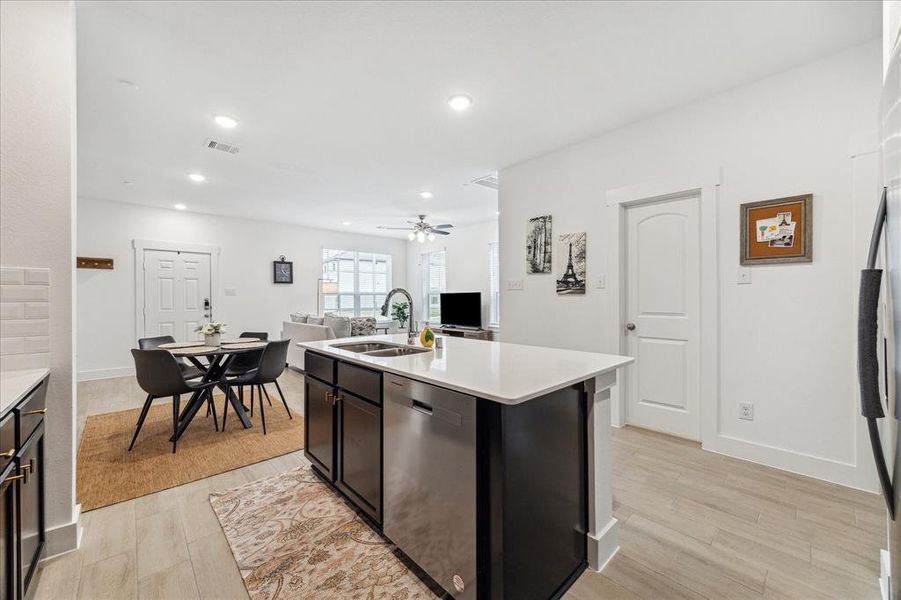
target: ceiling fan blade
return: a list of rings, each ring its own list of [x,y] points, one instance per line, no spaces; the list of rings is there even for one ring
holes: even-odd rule
[[[432,229],[446,229],[455,227],[451,224],[442,224],[438,225],[432,226]]]
[[[433,228],[429,231],[429,233],[441,235],[450,235],[450,232],[441,230],[437,230]]]
[[[415,228],[403,227],[397,227],[381,226],[377,226],[378,229],[387,230],[394,230],[413,231],[414,229]]]

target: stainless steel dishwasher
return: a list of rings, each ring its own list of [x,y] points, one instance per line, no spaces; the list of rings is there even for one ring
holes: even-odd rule
[[[384,504],[383,531],[394,543],[451,595],[459,599],[476,599],[476,398],[467,395],[386,373],[384,380]]]

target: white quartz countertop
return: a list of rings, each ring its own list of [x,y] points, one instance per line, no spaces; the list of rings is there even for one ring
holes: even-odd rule
[[[32,389],[49,374],[49,369],[45,368],[33,369],[0,371],[0,415],[4,414],[13,406],[23,399],[28,392]]]
[[[445,348],[423,353],[397,357],[374,357],[337,349],[332,345],[369,341],[381,341],[404,344],[408,341],[405,334],[358,337],[298,343],[300,347],[374,369],[433,384],[504,404],[517,404],[613,370],[634,362],[633,357],[449,337],[443,337]]]

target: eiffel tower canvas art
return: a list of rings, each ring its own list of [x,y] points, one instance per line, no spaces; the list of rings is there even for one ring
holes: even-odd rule
[[[556,290],[559,295],[585,294],[586,286],[585,280],[586,270],[586,244],[587,236],[585,232],[559,235],[558,246],[555,253],[559,258],[559,265],[558,270],[563,274],[556,280]]]

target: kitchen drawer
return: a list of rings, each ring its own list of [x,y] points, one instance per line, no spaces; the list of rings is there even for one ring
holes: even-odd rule
[[[17,429],[16,444],[19,448],[27,441],[29,437],[42,422],[46,411],[46,395],[48,378],[46,378],[39,383],[13,411],[17,417]]]
[[[335,381],[335,365],[336,361],[321,355],[309,351],[305,351],[304,363],[306,373],[317,378],[322,381],[333,385]]]
[[[11,410],[0,422],[0,472],[2,472],[7,466],[15,452],[16,447],[15,430],[15,417]]]
[[[367,369],[343,362],[339,362],[337,370],[337,384],[339,388],[346,390],[360,397],[370,401],[381,406],[382,377],[380,372]]]

